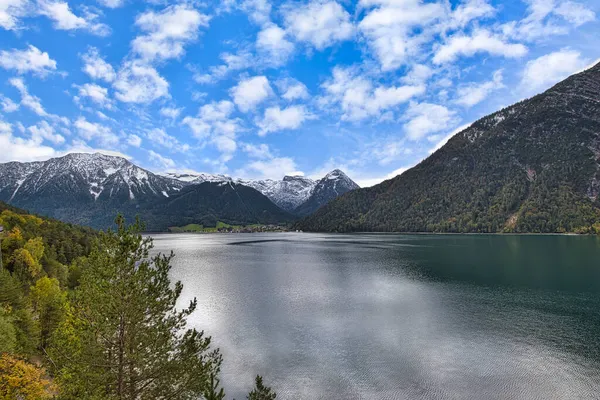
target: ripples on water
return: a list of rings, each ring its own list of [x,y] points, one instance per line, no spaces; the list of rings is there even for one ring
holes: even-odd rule
[[[600,242],[596,237],[468,235],[328,235],[282,233],[241,235],[156,235],[155,242],[157,251],[175,251],[173,277],[185,283],[181,305],[196,296],[200,305],[190,324],[211,334],[225,356],[223,380],[230,398],[244,399],[255,374],[262,374],[281,399],[600,399]]]

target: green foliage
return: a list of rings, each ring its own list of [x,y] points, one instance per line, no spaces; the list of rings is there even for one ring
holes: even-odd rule
[[[41,277],[31,288],[30,293],[30,297],[34,312],[38,315],[38,319],[40,330],[40,344],[44,349],[48,344],[51,333],[56,329],[63,318],[65,314],[65,308],[67,303],[66,292],[62,291],[59,282],[56,278]]]
[[[218,351],[210,349],[211,340],[194,329],[186,329],[186,319],[197,307],[194,299],[186,309],[178,311],[175,307],[182,290],[180,281],[171,286],[169,275],[172,254],[149,257],[152,241],[140,235],[141,226],[138,222],[129,228],[124,225],[123,218],[118,218],[116,232],[102,233],[97,246],[90,255],[81,277],[81,283],[75,290],[71,309],[65,321],[56,333],[55,345],[51,352],[52,357],[58,367],[56,371],[65,399],[91,398],[98,396],[109,398],[148,399],[172,398],[183,399],[196,399],[207,390],[210,379],[218,369],[221,360]]]
[[[272,391],[270,387],[264,385],[263,382],[262,377],[257,375],[255,379],[255,385],[254,389],[250,392],[248,396],[247,395],[248,400],[272,400],[276,399],[276,393]]]
[[[12,353],[17,349],[17,344],[16,331],[11,318],[2,311],[0,311],[0,354],[5,353]]]

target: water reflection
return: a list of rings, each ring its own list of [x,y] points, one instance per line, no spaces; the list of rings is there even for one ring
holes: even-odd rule
[[[556,236],[452,236],[259,234],[251,235],[158,235],[155,248],[160,251],[176,251],[174,277],[185,283],[182,304],[195,296],[200,304],[191,323],[214,336],[225,357],[223,381],[230,397],[243,399],[255,373],[263,374],[283,399],[400,399],[411,398],[444,399],[503,399],[594,398],[600,387],[600,267],[597,261],[600,248],[596,238]]]

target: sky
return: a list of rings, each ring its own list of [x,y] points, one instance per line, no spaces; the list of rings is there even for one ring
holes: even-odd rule
[[[0,0],[0,162],[43,160],[76,151],[118,154],[154,172],[208,172],[252,179],[281,178],[287,173],[319,178],[334,168],[341,168],[361,186],[369,186],[392,177],[423,160],[457,132],[483,116],[542,91],[599,60],[600,0],[451,0],[323,0],[295,1],[249,0],[168,1],[154,0]]]

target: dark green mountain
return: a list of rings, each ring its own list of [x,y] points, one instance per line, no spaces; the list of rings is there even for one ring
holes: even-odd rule
[[[593,230],[592,226],[600,221],[600,109],[600,63],[592,68],[570,77],[541,94],[483,118],[450,139],[447,144],[415,167],[392,179],[370,188],[354,190],[338,198],[297,224],[298,229],[314,231],[478,232],[587,232]]]
[[[180,191],[146,209],[138,210],[148,230],[163,230],[172,226],[182,226],[193,223],[202,224],[206,226],[215,226],[218,220],[233,225],[262,224],[274,224],[290,222],[294,219],[292,215],[278,207],[265,196],[253,188],[231,182],[206,182],[198,184],[187,186]]]

